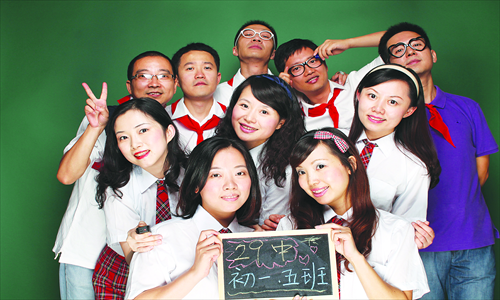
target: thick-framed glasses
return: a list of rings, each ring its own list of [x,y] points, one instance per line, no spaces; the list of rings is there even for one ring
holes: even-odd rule
[[[426,48],[426,44],[424,39],[420,36],[412,39],[406,44],[402,42],[392,45],[388,48],[389,53],[393,56],[397,58],[399,58],[406,54],[407,48],[408,47],[409,47],[416,51],[422,51]]]
[[[168,73],[162,74],[158,74],[154,75],[146,73],[139,73],[137,74],[131,78],[131,80],[136,79],[140,81],[151,81],[154,76],[155,78],[156,76],[157,80],[164,81],[174,80],[174,75]]]
[[[254,30],[250,28],[246,28],[241,31],[235,43],[235,47],[236,46],[240,36],[242,36],[246,38],[252,38],[256,35],[258,34],[261,39],[264,40],[269,40],[273,39],[273,44],[275,44],[274,35],[273,33],[267,30],[263,30],[259,32],[257,32]]]
[[[323,64],[322,60],[318,54],[316,54],[316,55],[310,58],[303,63],[297,64],[292,66],[288,69],[288,73],[293,77],[296,77],[302,75],[305,71],[305,65],[306,65],[311,68],[317,68]]]

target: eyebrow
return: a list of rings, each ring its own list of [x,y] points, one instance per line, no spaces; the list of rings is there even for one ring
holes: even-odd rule
[[[140,127],[144,125],[148,125],[151,123],[145,122],[143,123],[141,123],[133,127],[136,128]],[[119,131],[117,131],[116,130],[115,135],[121,133],[126,132],[123,130]]]
[[[145,72],[150,72],[150,70],[148,69],[140,69],[136,71],[136,73]],[[172,74],[172,72],[170,70],[166,69],[161,69],[158,71],[163,72],[168,72],[166,73]]]
[[[236,165],[238,166],[234,166],[233,169],[242,168],[248,169],[246,165]],[[224,168],[221,167],[215,166],[213,167],[212,168],[211,166],[210,171],[215,170],[220,170]]]
[[[184,66],[185,66],[198,63],[198,61],[193,61],[195,62],[188,62],[183,65]],[[214,64],[212,62],[208,61],[204,62],[201,63],[203,64],[209,64],[213,66]]]

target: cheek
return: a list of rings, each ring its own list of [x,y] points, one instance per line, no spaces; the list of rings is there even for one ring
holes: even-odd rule
[[[269,138],[274,132],[279,122],[279,118],[277,117],[262,117],[259,121],[261,128],[264,132],[265,130],[266,136],[264,137]]]
[[[130,146],[127,144],[129,143],[117,141],[118,143],[118,147],[123,156],[128,159],[128,155],[130,151]]]

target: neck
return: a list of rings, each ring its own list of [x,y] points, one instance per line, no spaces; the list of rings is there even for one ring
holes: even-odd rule
[[[341,201],[339,201],[335,203],[330,204],[329,206],[334,210],[336,214],[340,216],[346,213],[351,207],[351,201],[346,199],[347,200]]]
[[[257,75],[266,74],[268,73],[268,61],[255,60],[257,61],[252,61],[248,62],[240,61],[240,63],[241,73],[245,79],[253,75]]]
[[[419,75],[419,77],[422,83],[425,101],[426,105],[432,102],[436,95],[436,89],[433,83],[432,75],[429,73],[430,74]]]
[[[187,108],[197,121],[200,122],[205,119],[208,115],[210,111],[213,104],[213,96],[210,96],[212,97],[206,99],[190,98],[184,98],[184,101]]]
[[[328,80],[327,83],[324,87],[317,91],[312,92],[304,93],[312,104],[318,104],[327,103],[329,99],[328,97],[330,93],[330,86]]]

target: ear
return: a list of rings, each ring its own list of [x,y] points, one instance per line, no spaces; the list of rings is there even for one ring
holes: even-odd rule
[[[238,54],[238,50],[237,46],[234,46],[233,49],[233,55],[237,57],[240,56]]]
[[[174,126],[172,124],[168,126],[165,133],[166,137],[167,144],[172,140],[175,135],[176,131]]]
[[[198,194],[199,193],[199,189],[198,186],[195,190],[195,194]]]
[[[273,60],[274,59],[276,50],[273,49],[272,54],[271,52],[270,60]]]
[[[348,159],[350,164],[351,164],[352,169],[355,171],[357,170],[356,158],[355,157],[351,155]],[[351,174],[351,173],[349,169],[348,172],[350,176]]]
[[[417,108],[418,107],[410,107],[407,111],[403,116],[403,118],[409,117],[410,116],[414,113]]]
[[[433,63],[436,63],[437,61],[437,55],[435,51],[433,50],[431,50],[431,55]]]
[[[285,121],[285,120],[283,119],[278,122],[280,123],[278,123],[276,128],[274,129],[277,130],[279,129],[284,125]]]
[[[130,95],[132,95],[133,89],[132,91],[131,81],[129,80],[127,80],[126,84],[127,90]]]
[[[221,80],[221,73],[218,73],[217,78],[217,86],[220,82]]]

